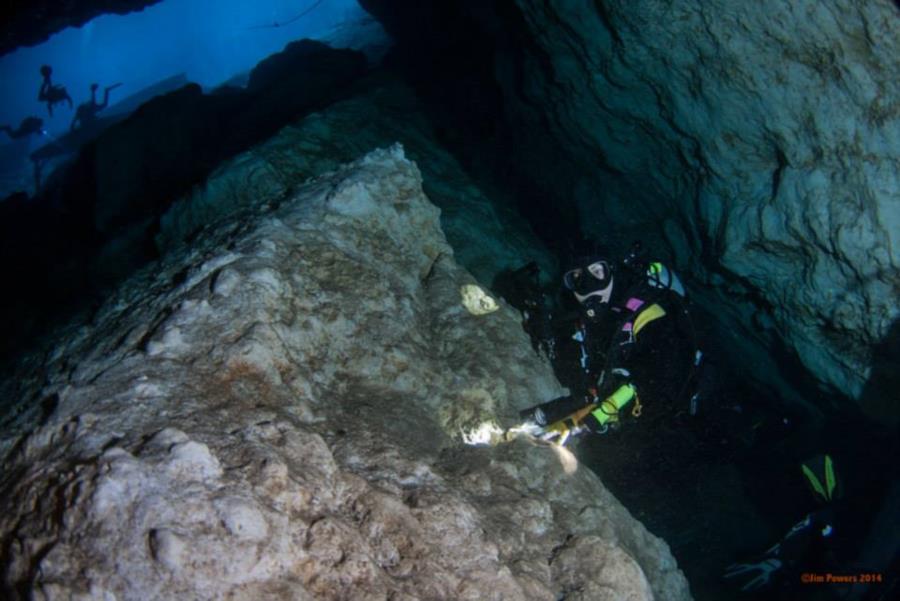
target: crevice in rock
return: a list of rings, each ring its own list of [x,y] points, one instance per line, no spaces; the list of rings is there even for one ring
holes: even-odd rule
[[[788,165],[787,159],[781,148],[776,146],[775,150],[776,166],[772,173],[772,180],[770,197],[771,201],[775,201],[778,196],[782,181],[783,174]]]

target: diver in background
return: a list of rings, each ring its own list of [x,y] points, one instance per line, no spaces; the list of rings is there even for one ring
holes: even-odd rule
[[[0,131],[5,131],[11,139],[17,139],[26,137],[33,134],[42,134],[43,121],[39,118],[31,116],[23,119],[18,128],[14,130],[10,126],[6,125],[0,126]]]
[[[63,102],[68,102],[70,110],[74,105],[71,98],[65,88],[60,85],[54,85],[51,80],[52,68],[48,65],[43,65],[40,70],[43,77],[43,81],[39,90],[38,101],[47,103],[48,113],[52,118],[54,105]]]
[[[96,82],[90,86],[91,94],[91,100],[79,105],[74,116],[70,127],[70,131],[74,131],[78,128],[83,128],[92,125],[96,120],[97,114],[108,106],[110,91],[122,85],[121,82],[105,88],[104,93],[103,102],[99,104],[96,100],[96,92],[99,86]]]
[[[801,469],[816,501],[820,504],[819,508],[809,513],[791,528],[781,540],[751,562],[730,564],[723,575],[724,579],[743,580],[742,593],[764,595],[767,599],[771,595],[802,584],[801,573],[806,572],[813,573],[840,572],[840,564],[835,555],[835,540],[838,534],[846,538],[847,532],[838,533],[836,522],[846,515],[842,501],[843,488],[835,470],[832,458],[827,454],[817,456],[801,464]]]

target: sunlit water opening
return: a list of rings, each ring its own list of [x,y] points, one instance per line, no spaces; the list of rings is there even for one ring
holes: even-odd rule
[[[318,39],[334,46],[370,50],[386,46],[388,40],[378,24],[353,0],[258,0],[250,3],[242,0],[167,0],[136,13],[100,16],[79,28],[69,28],[53,36],[47,42],[0,57],[3,96],[0,105],[0,125],[8,125],[15,130],[28,117],[42,118],[44,134],[38,133],[14,139],[0,132],[0,170],[5,176],[5,185],[0,185],[0,198],[16,189],[13,173],[26,166],[28,153],[70,131],[78,106],[91,100],[91,85],[97,83],[96,101],[102,104],[106,87],[122,84],[110,90],[108,104],[99,115],[105,117],[131,111],[150,97],[194,81],[208,90],[226,83],[241,83],[244,77],[260,60],[283,49],[291,41],[304,38]],[[39,100],[43,65],[52,67],[51,84],[63,87],[73,101],[54,104],[52,117],[45,102]]]

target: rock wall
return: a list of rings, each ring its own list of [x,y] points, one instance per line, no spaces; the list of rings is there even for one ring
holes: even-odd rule
[[[697,240],[708,240],[719,252],[720,266],[766,300],[777,329],[817,377],[847,394],[858,396],[868,375],[869,349],[885,335],[898,314],[896,300],[900,282],[900,253],[894,238],[900,230],[900,191],[896,184],[900,139],[898,11],[891,1],[853,2],[836,0],[821,2],[735,4],[730,2],[605,2],[605,14],[562,9],[552,15],[561,25],[548,31],[544,3],[521,2],[524,11],[554,62],[556,78],[579,89],[575,99],[596,98],[586,111],[560,95],[565,85],[546,86],[559,107],[573,106],[567,125],[591,132],[590,145],[599,147],[614,167],[650,180],[649,194],[632,197],[649,216],[666,214],[653,204],[671,202],[689,228],[679,231],[676,220],[667,223],[673,248],[683,257],[704,252]],[[584,45],[572,48],[572,31]]]
[[[438,224],[439,211],[423,196],[419,172],[396,145],[323,175],[276,201],[249,207],[127,281],[88,324],[70,330],[32,379],[14,420],[6,422],[0,447],[5,458],[0,498],[0,560],[6,597],[44,599],[495,599],[690,599],[687,584],[665,545],[636,522],[587,469],[564,470],[554,452],[521,440],[497,447],[462,446],[460,436],[485,422],[511,424],[516,409],[562,393],[548,365],[534,353],[509,306],[479,316],[463,308],[459,290],[474,279],[458,266]]]
[[[389,0],[363,0],[411,54],[452,56],[475,44],[487,56],[473,65],[491,61],[494,82],[502,97],[503,123],[516,141],[514,152],[521,172],[579,204],[584,227],[614,247],[638,237],[667,247],[680,269],[690,271],[704,301],[736,335],[729,345],[757,371],[777,378],[778,366],[768,357],[778,343],[792,349],[825,388],[858,397],[870,371],[872,346],[884,338],[898,315],[900,195],[896,181],[900,151],[899,9],[890,0],[814,0],[743,3],[699,0],[605,0],[591,3],[518,0],[513,7],[466,1],[461,8],[423,8],[409,18]],[[457,85],[465,85],[465,70],[453,72]]]

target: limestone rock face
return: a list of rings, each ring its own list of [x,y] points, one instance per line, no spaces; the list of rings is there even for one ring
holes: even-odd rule
[[[854,2],[847,0],[739,3],[723,1],[606,1],[598,5],[518,1],[532,35],[552,65],[532,71],[527,94],[552,111],[564,139],[583,153],[600,151],[609,167],[626,176],[615,196],[622,210],[618,222],[655,220],[682,261],[713,252],[738,288],[722,294],[760,294],[771,311],[755,320],[760,328],[784,337],[816,377],[844,393],[858,396],[868,375],[871,347],[883,338],[900,312],[896,302],[900,281],[900,188],[897,184],[900,150],[900,44],[897,5],[888,1]]]
[[[342,166],[274,201],[236,212],[231,219],[126,282],[86,325],[68,332],[36,376],[1,444],[4,460],[0,514],[3,586],[6,598],[65,599],[505,599],[690,599],[687,584],[664,543],[646,532],[586,468],[568,474],[553,451],[521,440],[495,447],[462,445],[461,437],[483,423],[511,424],[516,409],[562,393],[547,363],[535,354],[508,305],[477,316],[463,308],[459,290],[477,282],[457,264],[438,224],[439,210],[423,196],[419,171],[398,145]]]

